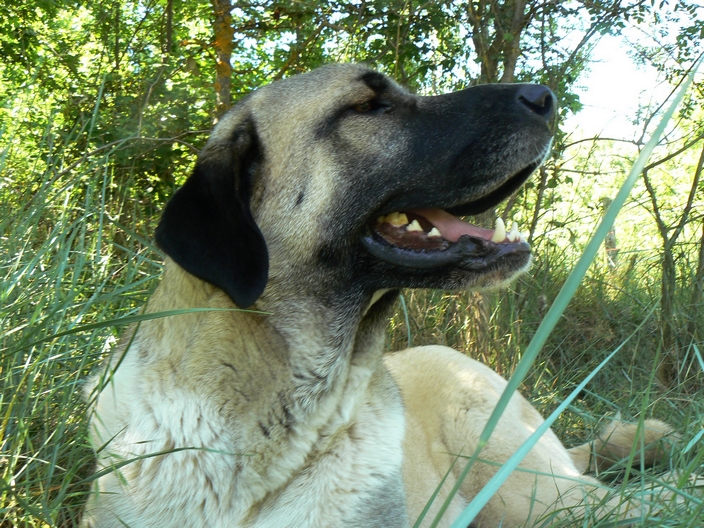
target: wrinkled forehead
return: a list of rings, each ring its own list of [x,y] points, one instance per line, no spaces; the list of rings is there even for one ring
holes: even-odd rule
[[[267,126],[274,122],[280,125],[281,119],[304,120],[309,121],[318,117],[327,116],[339,109],[345,109],[364,102],[383,92],[408,93],[386,76],[360,65],[340,64],[327,66],[308,73],[294,76],[267,86],[254,92],[248,102],[259,126]]]
[[[326,66],[308,73],[293,76],[258,89],[239,101],[221,120],[211,134],[209,143],[214,144],[230,141],[234,132],[247,122],[254,126],[258,138],[266,143],[270,140],[282,145],[289,143],[285,138],[301,135],[308,139],[329,121],[333,121],[342,112],[357,104],[363,103],[380,94],[409,94],[389,78],[362,65],[348,64],[336,64]]]

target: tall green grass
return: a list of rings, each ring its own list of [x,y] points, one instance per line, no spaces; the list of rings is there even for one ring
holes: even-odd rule
[[[149,224],[142,218],[128,185],[117,186],[110,171],[109,150],[98,157],[79,159],[66,147],[76,138],[59,136],[49,126],[44,132],[40,150],[28,154],[21,151],[21,138],[5,138],[0,175],[5,183],[0,210],[0,232],[2,236],[2,283],[0,287],[0,318],[2,325],[0,376],[3,385],[0,395],[0,517],[3,526],[75,526],[94,467],[93,452],[87,442],[87,420],[82,395],[82,382],[118,336],[123,324],[121,317],[134,313],[146,300],[161,267],[150,243]],[[18,176],[18,167],[35,171],[32,178]],[[132,225],[120,225],[119,218],[132,218]],[[75,168],[67,172],[64,167],[75,163]],[[17,185],[18,181],[29,182],[25,187]]]

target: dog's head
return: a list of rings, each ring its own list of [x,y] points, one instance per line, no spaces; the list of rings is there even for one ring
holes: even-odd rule
[[[310,295],[329,280],[370,293],[386,288],[425,287],[452,289],[489,286],[503,283],[529,267],[530,248],[518,233],[481,229],[456,217],[484,212],[514,193],[545,158],[551,142],[550,122],[555,112],[555,98],[547,88],[536,85],[485,85],[431,98],[412,95],[385,76],[359,65],[335,65],[271,84],[249,95],[221,120],[200,155],[193,173],[166,207],[156,233],[157,242],[174,261],[190,273],[223,289],[240,308],[252,305],[268,285],[275,290],[288,283]]]

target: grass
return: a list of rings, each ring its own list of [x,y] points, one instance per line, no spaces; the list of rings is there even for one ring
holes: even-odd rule
[[[142,213],[145,208],[129,179],[118,181],[111,170],[109,149],[102,157],[86,158],[67,173],[63,168],[74,161],[57,145],[61,143],[49,127],[37,154],[15,153],[5,137],[6,150],[0,152],[0,210],[1,262],[0,309],[1,330],[0,357],[0,527],[75,526],[94,471],[94,457],[87,440],[87,420],[81,382],[102,359],[125,326],[125,318],[136,315],[160,276],[160,255],[150,243],[155,219]],[[685,478],[701,470],[704,462],[703,420],[704,412],[704,347],[700,315],[698,337],[692,336],[677,360],[676,384],[658,384],[657,371],[664,355],[658,315],[648,315],[658,304],[656,254],[644,252],[614,270],[598,262],[591,267],[519,390],[546,416],[555,410],[610,352],[622,347],[557,419],[553,427],[567,445],[580,443],[598,429],[604,417],[620,412],[626,418],[657,417],[674,425],[682,439],[669,468]],[[535,268],[506,291],[485,293],[404,292],[404,303],[390,323],[388,347],[395,350],[411,344],[445,343],[485,362],[506,377],[511,375],[567,276],[570,262],[559,248],[537,238]],[[702,497],[695,494],[665,505],[658,526],[700,526],[704,520]],[[642,486],[660,482],[657,472],[633,471],[626,479],[623,473],[614,474],[612,483],[630,482]],[[595,526],[594,522],[571,519],[565,524]],[[19,170],[28,182],[20,186]],[[685,286],[677,291],[685,297],[689,292]]]
[[[2,236],[2,284],[0,291],[2,330],[0,373],[0,437],[2,441],[0,464],[0,518],[4,526],[75,526],[94,465],[92,450],[87,442],[85,407],[82,398],[82,380],[94,368],[117,337],[123,325],[119,318],[136,312],[147,297],[160,270],[156,254],[147,242],[146,225],[121,226],[116,220],[130,205],[130,195],[115,193],[104,158],[84,162],[78,171],[62,179],[59,165],[47,165],[32,188],[17,189],[12,209],[3,201],[0,224]],[[11,177],[12,169],[7,163],[0,170],[5,178]],[[50,131],[45,140],[46,152],[51,149]],[[33,163],[39,168],[44,160],[36,158]],[[126,240],[127,245],[118,245],[115,240]]]

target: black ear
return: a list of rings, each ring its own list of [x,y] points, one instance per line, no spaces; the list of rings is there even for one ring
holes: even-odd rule
[[[222,130],[204,147],[192,174],[166,205],[155,234],[157,244],[179,265],[191,274],[224,290],[238,307],[245,308],[251,306],[263,292],[268,278],[268,252],[262,233],[254,221],[249,207],[251,177],[260,160],[259,146],[252,122],[240,122],[225,138]],[[221,126],[226,127],[228,122],[222,121]]]

